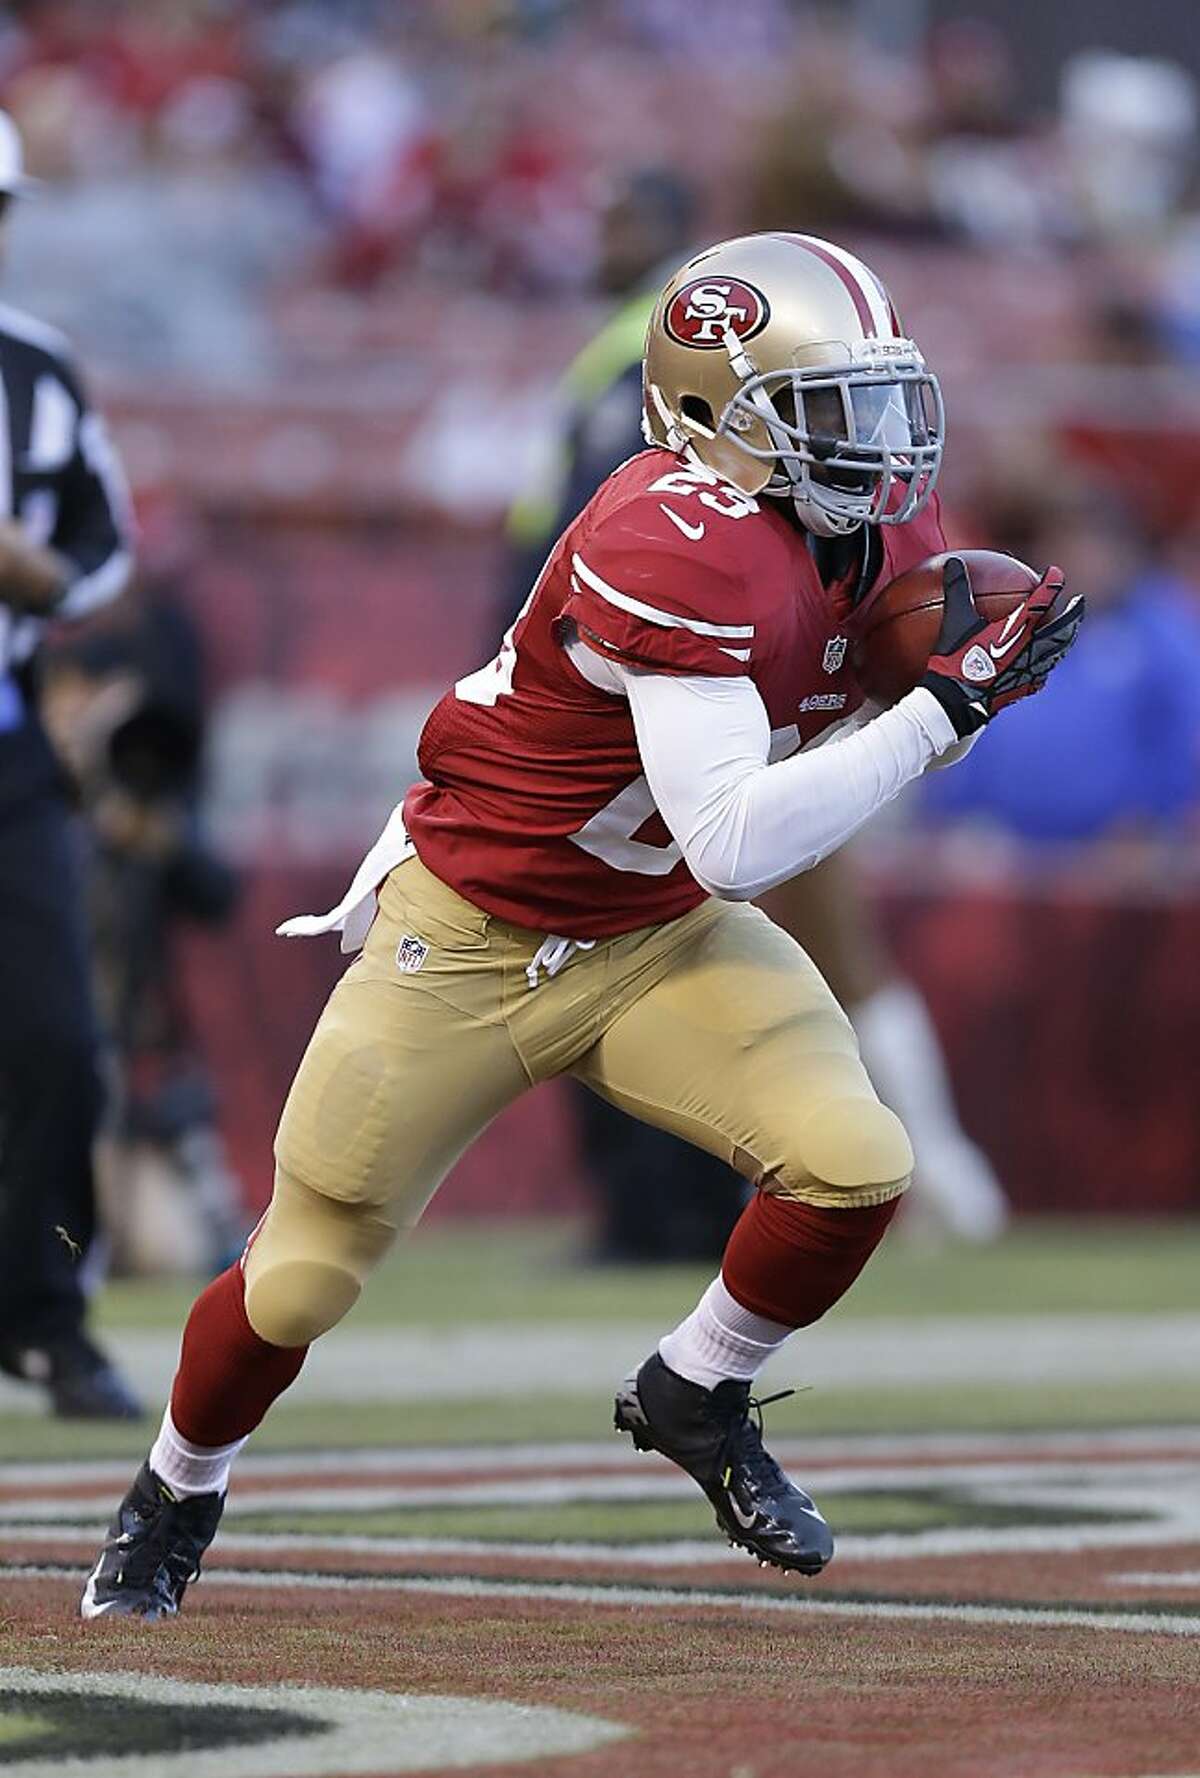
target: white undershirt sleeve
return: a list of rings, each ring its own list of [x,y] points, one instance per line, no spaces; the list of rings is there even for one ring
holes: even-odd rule
[[[959,745],[951,721],[931,693],[919,688],[856,730],[772,764],[768,763],[771,738],[767,710],[750,678],[677,677],[618,668],[631,709],[641,758],[654,801],[697,880],[711,893],[727,899],[748,899],[811,867],[842,844],[936,758]]]

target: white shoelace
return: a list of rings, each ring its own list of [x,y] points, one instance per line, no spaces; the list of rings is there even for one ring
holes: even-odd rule
[[[551,934],[546,936],[525,970],[530,989],[536,989],[539,984],[541,970],[544,969],[548,977],[553,978],[567,963],[576,951],[588,951],[595,947],[596,941],[587,941]]]

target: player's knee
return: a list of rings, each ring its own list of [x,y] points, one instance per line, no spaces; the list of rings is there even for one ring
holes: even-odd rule
[[[245,1303],[247,1318],[258,1336],[274,1346],[293,1347],[309,1344],[336,1325],[351,1308],[361,1292],[361,1281],[336,1260],[291,1258],[264,1264],[246,1284]]]
[[[872,1199],[887,1195],[897,1195],[906,1188],[914,1166],[914,1156],[906,1130],[897,1115],[876,1100],[858,1097],[826,1101],[809,1112],[798,1132],[796,1144],[796,1178],[782,1181],[804,1197],[806,1182],[855,1198],[867,1194]]]
[[[279,1167],[271,1206],[249,1248],[244,1262],[246,1314],[254,1331],[271,1344],[287,1346],[307,1344],[335,1326],[353,1306],[369,1273],[392,1245],[396,1226],[365,1205],[344,1203],[315,1190]]]

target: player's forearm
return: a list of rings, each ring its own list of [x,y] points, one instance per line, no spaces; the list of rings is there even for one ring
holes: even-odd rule
[[[50,616],[67,593],[70,581],[70,565],[56,551],[34,543],[26,537],[18,526],[11,522],[0,524],[0,602],[26,615]]]
[[[923,695],[914,694],[853,733],[817,750],[750,771],[704,814],[684,850],[695,875],[712,893],[731,899],[748,899],[812,867],[846,842],[874,815],[922,772],[939,751],[944,717]]]
[[[698,881],[712,893],[730,899],[748,899],[814,865],[845,842],[957,738],[933,696],[916,692],[856,731],[819,749],[768,765],[769,731],[761,701],[746,681],[682,681],[653,676],[630,680],[629,695],[647,776],[658,807]]]

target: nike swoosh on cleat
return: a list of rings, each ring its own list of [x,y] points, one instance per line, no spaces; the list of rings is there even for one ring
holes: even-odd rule
[[[89,1574],[80,1604],[80,1613],[83,1618],[89,1619],[105,1615],[115,1607],[116,1601],[98,1601],[96,1597],[96,1584],[99,1572],[99,1565]]]
[[[660,510],[668,517],[684,536],[694,541],[698,541],[704,537],[706,528],[704,522],[694,526],[683,519],[672,509],[660,502]]]
[[[731,1490],[727,1490],[727,1501],[739,1525],[744,1529],[749,1530],[755,1526],[759,1515],[756,1511],[752,1511],[747,1517]]]
[[[88,1601],[86,1607],[81,1614],[88,1619],[94,1619],[117,1612],[119,1602],[115,1600],[100,1603]]]

